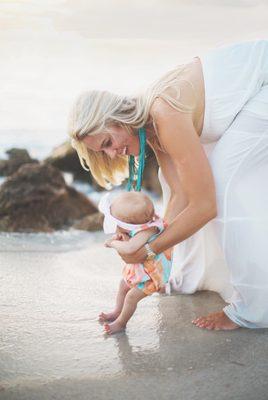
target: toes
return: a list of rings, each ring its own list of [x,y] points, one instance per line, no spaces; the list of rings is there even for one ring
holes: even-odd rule
[[[192,319],[192,323],[196,324],[197,323],[201,321],[204,317],[197,317],[199,318],[195,318],[193,321]]]
[[[206,328],[211,325],[211,322],[208,320],[204,320],[203,324],[202,322],[202,327],[205,327]]]
[[[106,333],[111,334],[111,330],[109,324],[104,324],[104,329]]]
[[[213,321],[209,320],[208,319],[205,325],[205,328],[210,330],[215,329],[215,325]]]
[[[197,325],[201,325],[206,321],[205,318],[206,317],[201,316],[203,317],[200,317],[195,320],[194,321],[195,324]]]
[[[191,322],[200,328],[201,328],[210,329],[208,330],[214,329],[214,320],[213,322],[212,318],[205,317],[201,316],[203,317],[199,317]]]
[[[100,313],[102,314],[99,314],[98,318],[100,322],[104,322],[106,319],[106,317],[104,313]]]
[[[192,320],[192,323],[199,327],[199,328],[203,328],[211,330],[213,329],[216,330],[229,330],[238,328],[239,326],[237,325],[232,321],[228,318],[226,316],[221,310],[220,312],[211,313],[206,316],[202,316]]]
[[[203,328],[205,324],[205,321],[202,320],[198,322],[197,321],[196,326],[197,326],[201,328]]]

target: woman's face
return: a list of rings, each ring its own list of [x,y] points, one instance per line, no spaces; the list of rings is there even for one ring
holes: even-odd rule
[[[109,132],[105,132],[90,136],[90,135],[83,138],[82,141],[88,149],[95,151],[102,151],[106,153],[110,158],[114,158],[118,155],[130,155],[139,156],[139,139],[138,135],[130,135],[127,130],[123,127],[114,125],[114,126],[109,127]]]

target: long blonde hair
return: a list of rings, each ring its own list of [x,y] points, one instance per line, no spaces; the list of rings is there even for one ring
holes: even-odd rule
[[[130,134],[136,134],[139,128],[143,127],[150,120],[150,109],[155,99],[159,97],[166,101],[169,105],[180,112],[191,113],[194,109],[196,105],[196,96],[193,84],[189,81],[181,77],[182,72],[187,70],[188,64],[181,64],[150,85],[146,90],[141,93],[128,97],[112,93],[108,91],[99,91],[95,90],[83,92],[76,100],[71,111],[69,121],[69,134],[71,138],[71,144],[77,151],[82,167],[91,173],[99,185],[107,189],[111,188],[111,185],[119,185],[128,175],[128,156],[118,155],[113,159],[101,151],[95,152],[87,148],[81,139],[88,135],[97,135],[98,133],[109,132],[109,127],[113,125],[117,125],[125,127]],[[189,91],[189,88],[183,87],[186,89],[184,97],[182,94],[183,86],[182,81],[189,83],[194,91]],[[154,121],[152,121],[155,129]],[[184,100],[182,103],[182,96]]]

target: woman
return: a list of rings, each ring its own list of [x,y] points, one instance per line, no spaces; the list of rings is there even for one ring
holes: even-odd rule
[[[70,130],[73,145],[76,149],[83,167],[90,170],[101,186],[107,187],[108,183],[117,184],[127,176],[128,155],[139,155],[139,144],[138,133],[140,128],[145,128],[147,142],[155,152],[160,168],[159,176],[162,186],[166,209],[164,217],[169,224],[168,228],[149,245],[155,254],[175,245],[172,283],[174,288],[182,293],[190,293],[200,289],[209,289],[217,291],[231,303],[221,311],[197,318],[193,322],[196,326],[208,329],[236,329],[240,327],[257,328],[268,327],[268,244],[268,87],[268,40],[255,40],[216,48],[202,57],[195,57],[191,62],[179,66],[149,87],[145,93],[130,97],[121,97],[108,92],[93,91],[82,94],[77,100],[71,113]],[[147,249],[143,247],[134,254],[121,254],[122,258],[129,263],[142,262],[147,258]]]

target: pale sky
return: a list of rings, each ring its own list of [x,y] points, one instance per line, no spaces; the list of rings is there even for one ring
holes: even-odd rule
[[[0,135],[9,130],[36,131],[56,132],[60,137],[64,137],[69,109],[74,98],[80,91],[88,89],[106,89],[126,93],[143,87],[177,64],[187,61],[196,55],[200,55],[212,47],[237,41],[259,38],[268,38],[268,1],[232,0],[179,0],[137,0],[130,2],[123,0],[68,0],[0,1],[0,34],[1,64],[0,85],[2,92],[0,107],[1,128]]]

